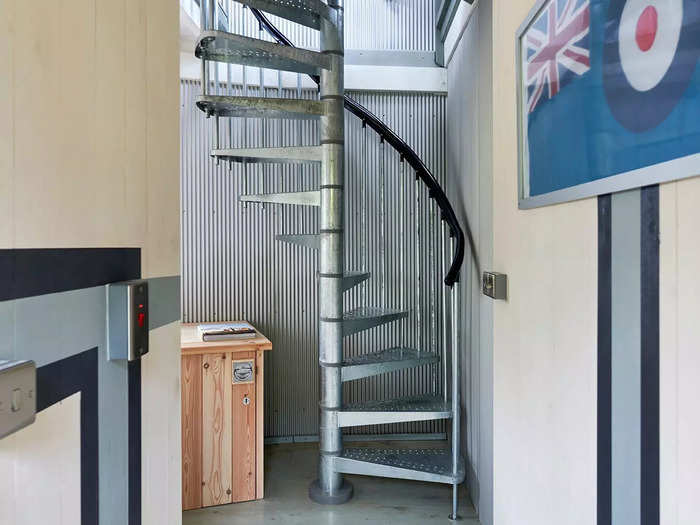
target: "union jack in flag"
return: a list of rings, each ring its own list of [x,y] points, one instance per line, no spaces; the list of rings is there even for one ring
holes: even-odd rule
[[[553,98],[561,89],[562,81],[571,76],[568,71],[580,76],[590,69],[590,52],[588,48],[588,39],[583,39],[590,33],[590,0],[550,0],[548,5],[526,34],[527,57],[525,67],[529,97],[528,104],[528,112],[533,112],[542,98],[545,87],[548,87],[548,99]]]

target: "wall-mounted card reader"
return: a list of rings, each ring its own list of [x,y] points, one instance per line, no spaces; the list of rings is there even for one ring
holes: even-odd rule
[[[148,283],[142,280],[108,284],[108,360],[122,360],[127,359],[131,361],[137,360],[149,351],[148,310]]]
[[[13,433],[35,422],[36,408],[36,367],[33,361],[0,361],[0,439]]]

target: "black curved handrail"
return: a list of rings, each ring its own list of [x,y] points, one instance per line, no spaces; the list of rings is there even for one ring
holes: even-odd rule
[[[429,190],[429,196],[434,199],[441,211],[441,219],[446,221],[450,229],[450,236],[455,238],[455,246],[456,250],[449,270],[444,280],[447,286],[452,287],[459,279],[465,251],[465,236],[449,200],[438,182],[433,175],[414,150],[402,139],[376,116],[366,108],[346,95],[344,101],[345,108],[362,120],[364,125],[368,125],[376,132],[400,154],[402,161],[406,160]],[[250,8],[261,27],[278,43],[290,47],[295,47],[290,40],[273,25],[261,11],[255,8]],[[316,76],[311,76],[318,85],[321,80]]]

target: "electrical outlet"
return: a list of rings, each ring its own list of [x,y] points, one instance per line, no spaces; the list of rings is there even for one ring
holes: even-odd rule
[[[507,276],[504,274],[495,272],[485,271],[482,278],[482,290],[483,294],[494,299],[501,300],[507,300]]]
[[[36,367],[34,361],[0,361],[0,439],[9,435],[35,422],[36,408]]]

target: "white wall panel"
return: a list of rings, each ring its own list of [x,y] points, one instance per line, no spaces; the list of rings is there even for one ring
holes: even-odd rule
[[[0,523],[16,525],[35,525],[40,524],[73,525],[80,523],[81,508],[80,483],[80,393],[77,393],[39,413],[34,424],[21,430],[8,438],[0,440],[0,463],[3,481],[0,482]],[[15,481],[6,486],[7,479]]]
[[[181,459],[182,455],[180,422],[181,418],[180,401],[180,336],[179,323],[172,323],[150,331],[149,352],[142,361],[142,492],[143,524],[147,525],[164,523],[175,525],[181,523]]]
[[[177,274],[179,266],[178,54],[178,4],[167,0],[113,2],[109,0],[72,0],[63,2],[0,0],[0,248],[58,248],[133,247],[142,249],[142,276],[153,277]],[[152,428],[142,452],[150,461],[175,461],[168,472],[148,480],[160,486],[179,482],[179,429],[172,425]],[[15,348],[17,320],[10,311],[0,326],[0,353],[28,355],[33,349]],[[162,369],[172,376],[158,378],[172,386],[179,382],[179,352],[177,341],[163,355]],[[151,523],[177,523],[180,503],[172,497],[151,511]],[[34,496],[35,480],[14,478],[2,480],[3,493],[21,492]],[[46,484],[40,498],[47,501],[59,496],[59,486]],[[146,408],[160,398],[144,383]],[[179,398],[171,395],[168,408],[179,415]],[[177,340],[178,327],[168,326],[171,340]],[[34,523],[55,523],[50,519],[40,519]],[[17,518],[26,511],[18,506]],[[29,506],[28,499],[16,500]],[[53,467],[47,459],[47,472]],[[86,349],[76,345],[75,352]]]
[[[700,455],[697,445],[700,440],[700,419],[696,403],[700,396],[700,384],[697,379],[700,374],[700,354],[698,350],[700,331],[698,316],[700,309],[700,281],[697,270],[700,265],[700,239],[696,231],[699,217],[697,204],[700,200],[700,178],[661,185],[660,194],[660,274],[660,350],[660,422],[661,523],[671,525],[691,523],[697,520],[697,494],[700,489]]]
[[[492,159],[490,125],[492,101],[488,74],[489,62],[481,57],[490,32],[490,6],[486,6],[477,13],[460,41],[448,70],[448,90],[447,111],[450,116],[447,135],[448,193],[463,224],[469,224],[476,252],[469,250],[465,266],[465,276],[462,299],[464,304],[462,324],[465,341],[465,355],[462,361],[463,420],[466,428],[462,436],[462,448],[469,464],[468,479],[470,494],[485,525],[491,523],[493,490],[493,360],[492,332],[493,302],[481,294],[480,280],[481,271],[492,267],[493,238],[492,233],[492,186],[490,168]]]

